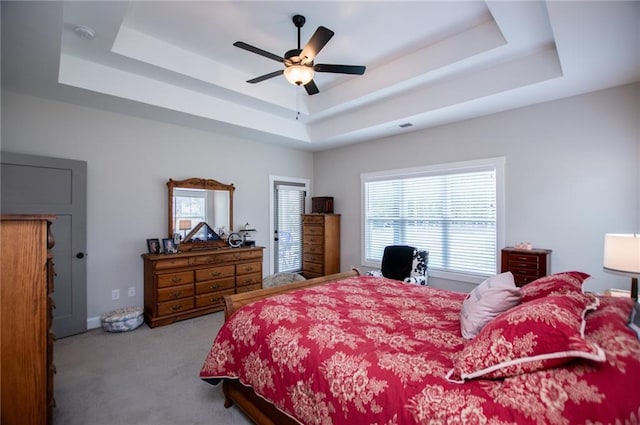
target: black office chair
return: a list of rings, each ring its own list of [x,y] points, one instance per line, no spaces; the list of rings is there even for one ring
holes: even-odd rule
[[[419,250],[413,247],[404,245],[392,245],[385,247],[382,260],[381,270],[368,272],[366,274],[370,276],[381,276],[396,280],[422,285],[428,285],[427,267],[428,263],[428,251],[424,250]]]

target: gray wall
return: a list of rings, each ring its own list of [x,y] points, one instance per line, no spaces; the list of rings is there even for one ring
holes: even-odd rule
[[[639,193],[640,135],[640,83],[491,115],[476,119],[314,154],[315,193],[334,196],[336,212],[342,213],[342,269],[361,264],[361,200],[360,173],[500,156],[506,157],[506,242],[509,246],[521,241],[530,241],[535,247],[553,249],[551,260],[552,271],[581,270],[594,276],[586,285],[588,290],[600,291],[612,287],[629,289],[629,279],[602,272],[603,238],[605,233],[640,231]],[[453,289],[468,290],[469,286],[433,279],[435,285]]]
[[[167,182],[169,178],[182,179],[191,177],[210,178],[235,185],[234,206],[234,227],[249,222],[259,230],[254,236],[258,245],[268,247],[269,175],[312,179],[313,159],[311,153],[263,144],[159,122],[3,91],[2,96],[2,151],[87,161],[88,179],[87,312],[91,327],[99,325],[99,315],[122,306],[143,305],[143,271],[141,254],[147,251],[146,239],[167,237]],[[120,301],[111,301],[111,289],[120,289]],[[269,252],[265,249],[264,274],[268,273]],[[132,286],[136,287],[136,297],[128,297],[126,289]]]
[[[360,264],[360,173],[497,156],[506,156],[506,244],[528,240],[538,247],[553,249],[552,271],[579,269],[595,276],[586,286],[597,292],[609,287],[629,288],[629,280],[602,272],[602,245],[605,232],[631,232],[639,230],[640,169],[640,83],[539,105],[395,137],[313,154],[173,125],[9,92],[2,91],[2,151],[84,160],[88,162],[88,318],[94,327],[100,314],[118,307],[142,304],[142,262],[139,254],[146,252],[145,239],[165,236],[167,216],[166,180],[193,177],[211,178],[236,185],[234,223],[249,222],[257,227],[256,242],[268,247],[269,175],[311,179],[315,195],[335,197],[336,212],[342,214],[341,262],[343,271]],[[434,285],[466,291],[469,286],[455,282],[433,280]],[[121,300],[111,302],[111,289],[121,288]],[[125,288],[136,286],[136,298],[127,298]],[[269,254],[265,252],[265,275]]]

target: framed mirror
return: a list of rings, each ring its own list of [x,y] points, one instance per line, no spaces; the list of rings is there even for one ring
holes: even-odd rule
[[[188,250],[196,248],[210,248],[226,246],[226,242],[219,237],[208,240],[202,240],[199,236],[196,240],[184,239],[190,234],[199,234],[193,230],[200,227],[203,222],[220,237],[223,232],[228,235],[233,231],[233,195],[236,188],[231,184],[227,185],[212,179],[191,178],[179,181],[171,179],[167,182],[168,190],[168,233],[170,238],[176,233],[182,235],[181,250]]]

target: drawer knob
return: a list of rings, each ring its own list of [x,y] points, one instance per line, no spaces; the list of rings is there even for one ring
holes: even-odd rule
[[[212,272],[211,275],[213,277],[217,277],[221,275],[221,273],[219,272]]]
[[[181,296],[183,292],[181,291],[176,291],[172,293],[172,296],[175,298],[177,298]]]
[[[218,284],[213,284],[215,285],[211,285],[210,288],[211,289],[216,289],[220,288],[220,285]]]
[[[171,307],[173,311],[177,311],[182,309],[182,305],[174,305]]]
[[[171,279],[173,283],[181,282],[182,280],[182,278],[178,276],[176,276]]]

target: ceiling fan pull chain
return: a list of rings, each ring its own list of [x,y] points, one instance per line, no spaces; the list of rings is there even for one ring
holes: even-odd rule
[[[296,120],[299,120],[300,112],[300,103],[301,91],[302,87],[300,85],[296,87],[296,109],[297,113],[296,116]]]

